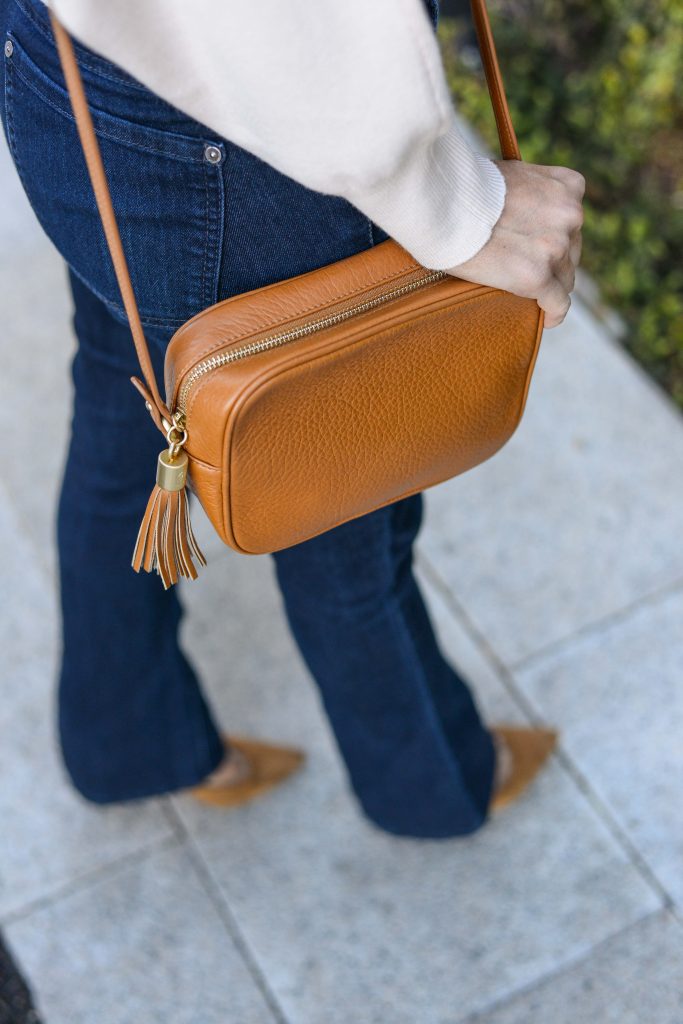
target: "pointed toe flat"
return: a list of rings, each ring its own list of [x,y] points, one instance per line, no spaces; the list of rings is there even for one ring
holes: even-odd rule
[[[240,806],[263,794],[283,782],[299,768],[305,760],[305,752],[297,748],[273,744],[260,740],[231,734],[224,737],[227,746],[237,748],[245,757],[250,767],[250,772],[246,778],[235,783],[223,785],[200,785],[190,788],[187,792],[203,803],[225,808]]]
[[[494,813],[507,806],[519,797],[529,786],[539,773],[556,747],[559,735],[557,731],[550,728],[503,725],[491,726],[491,732],[502,738],[509,748],[512,760],[511,769],[508,778],[492,796],[488,809]]]

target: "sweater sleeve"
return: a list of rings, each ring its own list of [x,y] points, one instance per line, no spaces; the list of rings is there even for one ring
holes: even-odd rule
[[[344,197],[388,233],[423,265],[437,270],[454,267],[475,255],[489,238],[505,202],[505,179],[495,163],[470,145],[458,127],[435,36],[421,0],[253,0],[239,4],[216,0],[106,0],[53,0],[59,17],[77,39],[117,64],[177,108],[311,189]]]

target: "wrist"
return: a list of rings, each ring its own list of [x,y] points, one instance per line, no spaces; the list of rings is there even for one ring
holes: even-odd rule
[[[350,201],[369,216],[422,264],[430,269],[447,270],[471,258],[486,244],[503,210],[506,193],[506,179],[494,161],[471,147],[462,134],[454,116],[447,130],[423,147],[414,147],[393,174],[358,195],[348,195]]]

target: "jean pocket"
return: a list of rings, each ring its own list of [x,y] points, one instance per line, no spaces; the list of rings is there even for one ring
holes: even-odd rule
[[[224,218],[223,141],[185,135],[134,120],[141,87],[131,87],[129,116],[122,116],[121,85],[117,84],[116,115],[106,110],[107,80],[102,76],[96,91],[98,106],[90,104],[124,248],[144,324],[172,329],[217,300]],[[125,317],[67,94],[53,67],[43,39],[28,32],[25,44],[18,30],[9,29],[5,50],[5,118],[9,147],[28,199],[48,236],[77,275],[121,320]]]

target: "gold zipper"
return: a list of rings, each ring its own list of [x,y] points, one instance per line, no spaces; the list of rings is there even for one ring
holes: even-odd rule
[[[217,353],[199,362],[186,377],[180,389],[176,409],[184,417],[186,416],[188,395],[195,383],[207,373],[238,360],[288,343],[337,325],[355,316],[372,310],[387,302],[405,295],[446,277],[446,271],[431,271],[417,279],[334,314],[323,317],[287,331]]]

